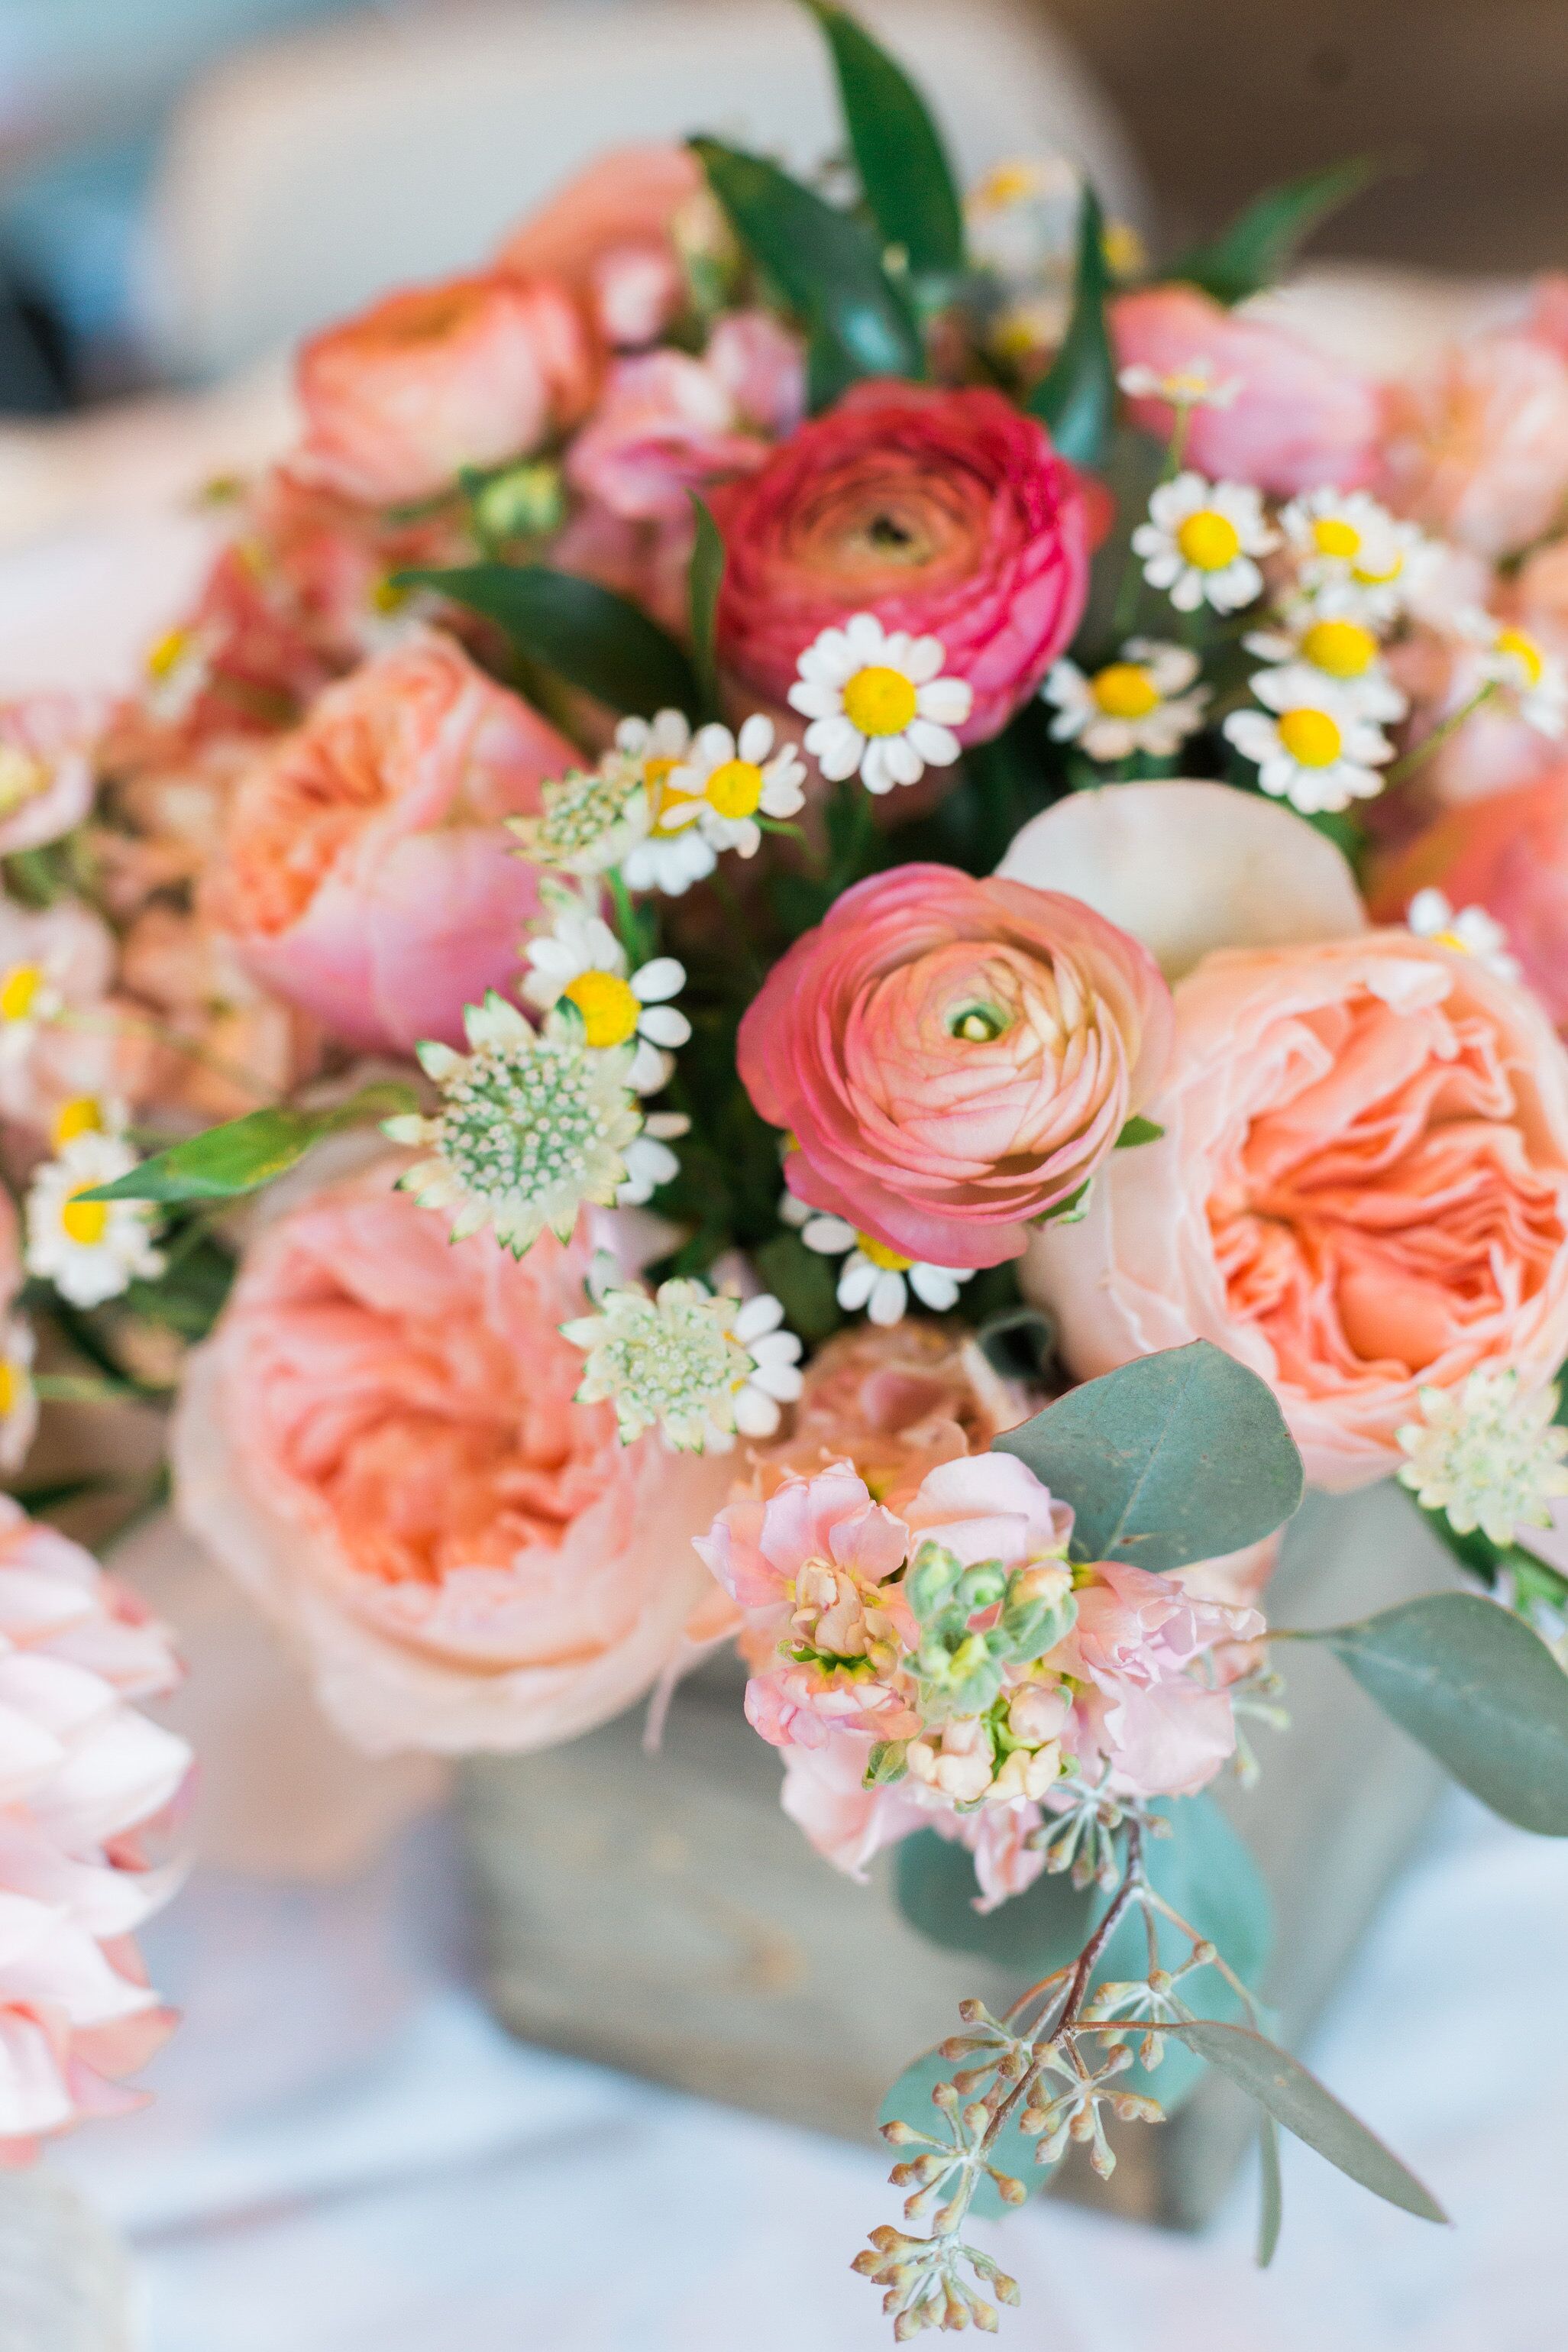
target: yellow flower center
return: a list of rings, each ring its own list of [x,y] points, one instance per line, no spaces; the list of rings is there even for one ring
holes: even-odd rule
[[[61,1204],[60,1226],[68,1241],[82,1246],[94,1246],[103,1240],[110,1214],[109,1204],[82,1199],[80,1193],[92,1190],[92,1186],[82,1186]]]
[[[30,1387],[30,1383],[26,1367],[9,1359],[0,1359],[0,1420],[8,1419],[25,1400]]]
[[[856,1232],[856,1246],[862,1255],[881,1270],[903,1273],[909,1269],[914,1261],[877,1241],[863,1232]]]
[[[1453,951],[1467,955],[1473,952],[1464,940],[1454,930],[1446,929],[1430,934],[1433,943],[1439,944]]]
[[[753,816],[760,803],[764,785],[762,772],[758,764],[734,757],[715,769],[705,782],[703,798],[721,817],[737,820]]]
[[[668,778],[674,768],[681,763],[680,755],[655,755],[645,759],[642,764],[642,776],[653,824],[657,829],[669,809],[688,801],[690,796],[672,793],[668,786]]]
[[[1161,697],[1148,670],[1138,665],[1118,661],[1101,669],[1091,681],[1091,692],[1099,709],[1109,717],[1130,720],[1145,718],[1158,707]]]
[[[406,604],[412,593],[409,586],[398,583],[391,574],[383,574],[375,581],[370,592],[370,603],[373,611],[383,615],[393,615]]]
[[[149,649],[146,657],[146,671],[155,680],[165,680],[175,668],[187,651],[191,641],[191,634],[187,629],[176,626],[159,637]]]
[[[1240,551],[1240,538],[1235,525],[1222,513],[1204,508],[1185,518],[1176,532],[1176,544],[1184,559],[1196,569],[1205,572],[1220,571],[1235,560]]]
[[[1040,176],[1039,164],[1025,161],[1008,161],[995,166],[978,184],[972,194],[971,202],[974,210],[1002,209],[1027,199],[1036,193]]]
[[[1287,711],[1279,719],[1278,729],[1281,741],[1292,759],[1303,767],[1319,768],[1329,766],[1340,756],[1343,740],[1340,726],[1327,712],[1311,708],[1301,708]]]
[[[43,984],[44,976],[41,967],[36,964],[21,963],[9,968],[0,979],[0,1021],[10,1022],[26,1019]]]
[[[1527,685],[1532,688],[1540,684],[1544,669],[1543,657],[1535,641],[1526,634],[1514,628],[1504,628],[1499,632],[1495,641],[1495,650],[1500,654],[1513,658],[1522,669]]]
[[[48,782],[49,772],[43,763],[12,744],[0,744],[0,815],[8,814],[44,790]]]
[[[1355,622],[1332,619],[1318,622],[1307,630],[1301,641],[1301,653],[1308,663],[1337,679],[1349,679],[1364,676],[1376,659],[1378,647],[1373,633]]]
[[[860,669],[844,686],[842,697],[844,713],[860,732],[873,739],[901,734],[917,713],[917,696],[914,685],[901,673],[886,666],[873,666]]]
[[[625,1044],[635,1033],[642,1007],[630,984],[619,975],[600,970],[588,970],[573,979],[562,993],[576,1006],[582,1018],[585,1043],[593,1049],[607,1049]]]
[[[1363,562],[1353,566],[1352,578],[1362,585],[1381,585],[1389,583],[1398,578],[1404,570],[1405,559],[1402,551],[1396,548],[1391,551],[1388,561],[1382,566]]]
[[[1313,541],[1318,551],[1324,556],[1344,560],[1354,559],[1361,551],[1362,534],[1352,523],[1341,517],[1326,516],[1315,520],[1312,526]]]
[[[53,1142],[57,1151],[80,1134],[102,1131],[103,1122],[100,1107],[96,1098],[84,1095],[66,1101],[56,1113],[51,1130]]]

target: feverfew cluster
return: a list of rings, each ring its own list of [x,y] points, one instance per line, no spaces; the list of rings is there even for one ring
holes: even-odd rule
[[[1521,1394],[1517,1371],[1479,1369],[1456,1391],[1424,1385],[1418,1392],[1423,1420],[1400,1427],[1397,1439],[1407,1458],[1397,1475],[1425,1509],[1442,1513],[1459,1536],[1479,1531],[1492,1545],[1508,1548],[1521,1528],[1546,1528],[1552,1524],[1552,1503],[1568,1494],[1568,1430],[1556,1422],[1561,1392],[1554,1387]]]
[[[781,1328],[784,1311],[779,1300],[766,1293],[742,1301],[695,1279],[671,1278],[652,1293],[635,1283],[603,1288],[593,1313],[561,1325],[562,1334],[587,1357],[577,1401],[613,1403],[623,1444],[656,1428],[673,1450],[696,1453],[729,1451],[737,1436],[769,1437],[779,1426],[781,1406],[800,1394],[800,1340]]]

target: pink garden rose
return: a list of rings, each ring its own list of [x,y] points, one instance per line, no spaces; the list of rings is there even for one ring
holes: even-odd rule
[[[1380,394],[1372,383],[1284,326],[1225,309],[1194,287],[1173,283],[1123,294],[1112,305],[1111,323],[1118,367],[1148,367],[1163,378],[1205,363],[1215,383],[1239,387],[1228,404],[1195,406],[1189,414],[1186,461],[1207,476],[1243,481],[1281,498],[1324,485],[1348,488],[1367,486],[1376,472],[1382,422]],[[1171,437],[1176,412],[1159,399],[1142,395],[1130,402],[1134,423],[1163,442]]]
[[[1491,561],[1516,552],[1544,535],[1559,520],[1568,488],[1568,358],[1549,341],[1526,331],[1484,334],[1453,347],[1416,380],[1389,388],[1382,493],[1397,510]]]
[[[1113,1150],[1119,1131],[1155,1087],[1170,1047],[1170,995],[1148,951],[1076,899],[1014,881],[976,881],[949,867],[911,863],[857,884],[776,963],[740,1024],[737,1061],[742,1079],[761,1116],[791,1135],[785,1180],[798,1197],[852,1223],[904,1257],[956,1267],[995,1265],[1022,1253],[1029,1223],[1077,1192]]]
[[[1396,1431],[1420,1417],[1420,1387],[1457,1388],[1476,1367],[1515,1366],[1526,1387],[1552,1380],[1568,1350],[1568,1061],[1533,998],[1471,957],[1406,933],[1384,932],[1304,946],[1211,954],[1176,986],[1176,1045],[1164,1084],[1147,1108],[1166,1131],[1161,1140],[1117,1154],[1102,1173],[1083,1223],[1037,1234],[1022,1278],[1027,1294],[1055,1314],[1068,1366],[1085,1380],[1145,1353],[1204,1338],[1225,1349],[1273,1386],[1313,1485],[1343,1492],[1390,1474],[1403,1459]]]
[[[583,1310],[588,1238],[565,1249],[547,1233],[519,1261],[485,1236],[452,1244],[444,1225],[392,1186],[405,1161],[384,1156],[368,1170],[283,1205],[255,1238],[215,1333],[189,1360],[171,1443],[180,1514],[191,1530],[282,1627],[305,1655],[321,1704],[349,1738],[370,1751],[531,1749],[572,1737],[629,1706],[680,1652],[684,1626],[707,1584],[690,1543],[709,1523],[733,1474],[722,1457],[672,1454],[653,1435],[622,1447],[612,1406],[574,1403],[583,1360],[558,1327]]]
[[[537,880],[503,827],[508,815],[538,812],[540,782],[574,763],[574,749],[528,705],[485,677],[451,639],[423,631],[324,693],[302,727],[261,756],[233,794],[219,856],[203,886],[202,911],[258,982],[353,1044],[406,1051],[422,1037],[460,1043],[462,1009],[515,975],[519,931],[537,908]]]
[[[716,619],[720,657],[746,687],[783,704],[800,656],[824,629],[870,611],[888,631],[936,636],[945,648],[945,674],[967,680],[975,698],[961,740],[987,740],[1030,696],[1075,632],[1087,593],[1088,547],[1084,504],[1074,476],[1055,455],[1044,429],[993,390],[941,390],[889,381],[862,383],[791,436],[749,479],[716,489],[710,502],[726,541],[727,562]]]

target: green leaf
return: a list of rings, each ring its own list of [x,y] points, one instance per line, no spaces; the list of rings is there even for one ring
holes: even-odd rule
[[[695,533],[688,574],[688,613],[693,660],[706,718],[717,719],[721,714],[716,649],[716,617],[727,560],[725,543],[706,502],[695,491],[688,493],[695,519]]]
[[[1272,2115],[1264,2110],[1260,2120],[1260,2204],[1256,2257],[1258,2267],[1266,2269],[1271,2264],[1278,2244],[1282,2220],[1282,2185],[1280,2158],[1278,2126]]]
[[[995,1443],[997,1449],[1016,1454],[1076,1512],[1071,1550],[1082,1560],[1123,1559],[1155,1572],[1178,1568],[1260,1541],[1293,1514],[1303,1492],[1301,1463],[1271,1391],[1262,1381],[1212,1344],[1201,1340],[1146,1356],[1078,1388]]]
[[[490,562],[444,570],[414,569],[395,574],[395,584],[426,586],[500,625],[522,654],[614,709],[644,716],[669,706],[698,717],[702,699],[693,665],[676,641],[633,604],[591,581],[545,566]]]
[[[1419,2218],[1445,2223],[1448,2217],[1408,2168],[1291,2055],[1249,2028],[1215,2020],[1171,2026],[1167,2031],[1232,2079],[1273,2117],[1349,2177],[1384,2200]]]
[[[1082,194],[1078,242],[1078,275],[1072,310],[1063,340],[1049,370],[1029,395],[1028,410],[1048,427],[1059,453],[1075,466],[1096,467],[1103,457],[1114,415],[1116,370],[1105,316],[1109,278],[1104,253],[1103,212],[1093,190],[1086,184]]]
[[[689,142],[736,235],[806,324],[811,340],[811,392],[817,406],[862,377],[886,375],[920,379],[925,372],[922,340],[909,308],[883,270],[874,238],[858,218],[828,204],[765,159],[705,137]]]
[[[136,1200],[166,1202],[236,1198],[258,1189],[292,1169],[317,1139],[339,1129],[417,1108],[413,1088],[395,1081],[367,1087],[334,1108],[313,1110],[283,1107],[265,1108],[208,1129],[151,1158],[114,1181],[82,1193],[79,1198],[95,1201]]]
[[[922,96],[901,68],[847,11],[818,0],[807,0],[827,39],[835,68],[847,130],[865,199],[885,246],[902,248],[914,275],[958,275],[966,266],[962,206],[942,140]]]
[[[1364,190],[1385,167],[1364,156],[1344,161],[1291,180],[1258,196],[1215,238],[1187,250],[1163,274],[1167,279],[1189,282],[1228,306],[1272,284],[1290,262],[1300,244],[1317,225]]]
[[[1545,1643],[1511,1611],[1474,1594],[1445,1593],[1416,1599],[1364,1621],[1310,1636],[1331,1647],[1365,1692],[1458,1781],[1506,1820],[1542,1835],[1568,1836],[1568,1677]]]
[[[834,1274],[822,1256],[808,1248],[797,1233],[780,1232],[752,1253],[753,1264],[766,1289],[777,1297],[784,1307],[786,1323],[810,1346],[838,1330],[845,1319],[838,1306]]]
[[[1116,1139],[1114,1148],[1119,1150],[1141,1146],[1159,1139],[1166,1132],[1162,1125],[1140,1116],[1134,1116],[1125,1122]]]

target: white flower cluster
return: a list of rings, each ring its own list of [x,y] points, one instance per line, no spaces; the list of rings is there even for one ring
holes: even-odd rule
[[[779,1299],[767,1294],[741,1301],[694,1279],[672,1278],[652,1294],[634,1283],[607,1289],[600,1297],[596,1312],[561,1325],[562,1334],[587,1357],[577,1402],[613,1403],[623,1444],[658,1427],[671,1449],[698,1453],[728,1451],[738,1434],[762,1439],[778,1430],[781,1404],[798,1398],[801,1386],[800,1339],[780,1328],[784,1313]]]
[[[1521,1395],[1517,1370],[1477,1369],[1458,1391],[1426,1385],[1417,1391],[1423,1420],[1399,1428],[1397,1440],[1408,1458],[1397,1475],[1425,1509],[1443,1513],[1458,1535],[1479,1532],[1499,1548],[1511,1545],[1520,1528],[1549,1528],[1553,1500],[1568,1495],[1568,1429],[1555,1423],[1560,1391],[1555,1387]]]

